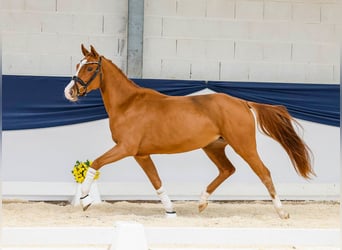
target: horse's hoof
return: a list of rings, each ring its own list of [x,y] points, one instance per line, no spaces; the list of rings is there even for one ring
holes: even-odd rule
[[[84,212],[85,211],[90,207],[90,206],[93,202],[93,199],[88,195],[85,196],[80,198],[80,202],[82,206]]]
[[[170,212],[165,212],[165,217],[168,218],[176,218],[177,216],[176,212],[174,211]]]
[[[90,204],[86,205],[84,208],[83,206],[83,211],[85,211],[92,205]]]
[[[199,207],[199,212],[202,212],[204,210],[206,210],[204,209],[208,206],[208,202],[204,203],[199,204],[198,209]]]
[[[289,213],[285,212],[286,211],[282,211],[280,212],[279,213],[279,217],[282,219],[289,219],[290,217]]]

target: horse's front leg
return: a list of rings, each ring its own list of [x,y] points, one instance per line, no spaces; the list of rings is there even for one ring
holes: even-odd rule
[[[142,168],[148,177],[156,191],[165,209],[167,218],[168,217],[176,217],[176,213],[173,208],[173,205],[171,201],[163,187],[159,176],[156,168],[150,156],[148,155],[146,156],[135,156],[135,159]]]
[[[125,157],[130,155],[129,150],[125,146],[118,144],[108,151],[101,156],[94,160],[94,161],[91,166],[88,170],[85,178],[82,184],[81,189],[81,204],[83,208],[84,211],[91,205],[93,201],[92,197],[89,196],[90,189],[92,184],[93,183],[96,172],[98,170],[103,166],[110,163],[117,161]]]

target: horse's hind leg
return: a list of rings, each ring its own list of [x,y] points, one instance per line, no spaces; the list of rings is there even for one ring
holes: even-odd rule
[[[239,137],[235,137],[230,139],[230,144],[235,151],[245,160],[260,179],[267,189],[272,199],[275,208],[280,218],[285,219],[289,218],[289,214],[283,210],[281,202],[276,192],[271,176],[269,169],[264,165],[257,152],[256,145],[255,134],[255,130],[249,133],[247,128],[243,133],[241,133]]]
[[[203,148],[204,151],[207,155],[217,167],[219,172],[218,176],[207,186],[206,190],[202,193],[199,204],[199,211],[202,212],[206,208],[208,204],[207,200],[209,196],[213,193],[220,184],[235,172],[235,168],[226,156],[225,152],[225,148],[228,143],[222,139],[219,139],[214,142]]]
[[[266,187],[272,199],[275,208],[279,216],[283,219],[287,219],[289,218],[289,214],[283,210],[281,202],[276,192],[271,176],[270,172],[266,166],[264,165],[259,156],[256,152],[249,155],[242,155],[240,154],[248,163]]]
[[[134,157],[135,159],[142,168],[145,173],[149,179],[156,191],[165,209],[167,217],[172,217],[176,216],[176,212],[174,211],[172,203],[163,187],[162,188],[162,183],[159,176],[156,168],[150,156],[148,155],[146,156],[136,156]]]

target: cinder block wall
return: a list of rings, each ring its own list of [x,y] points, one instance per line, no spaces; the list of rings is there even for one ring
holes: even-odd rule
[[[76,64],[82,57],[79,44],[83,43],[88,46],[92,43],[97,50],[117,63],[122,69],[126,71],[127,51],[127,24],[128,0],[46,0],[0,0],[0,28],[2,32],[2,56],[3,74],[26,75],[40,75],[69,76],[74,73]]]
[[[340,1],[335,0],[191,0],[145,0],[143,77],[150,78],[193,79],[206,80],[251,81],[292,82],[328,83],[338,83],[340,70],[338,34],[337,24],[342,22],[342,11]]]

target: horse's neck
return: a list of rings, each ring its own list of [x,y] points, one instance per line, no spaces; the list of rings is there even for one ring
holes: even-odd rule
[[[104,104],[109,117],[116,115],[129,104],[130,100],[139,92],[139,87],[129,80],[119,68],[108,60],[104,60],[103,69],[103,80],[101,88],[101,92]]]

